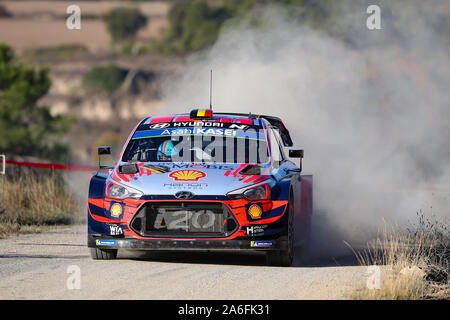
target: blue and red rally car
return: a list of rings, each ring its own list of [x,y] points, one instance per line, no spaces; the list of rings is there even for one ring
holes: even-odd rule
[[[301,174],[302,149],[290,149],[286,157],[283,147],[292,147],[292,140],[283,122],[277,117],[249,114],[213,113],[211,109],[203,110],[196,109],[189,113],[164,117],[149,117],[140,121],[129,137],[114,167],[103,167],[91,177],[88,204],[88,244],[93,259],[115,259],[119,249],[158,250],[265,250],[269,265],[291,266],[294,256],[294,248],[304,246],[309,237],[312,212],[312,176]],[[110,147],[99,147],[99,155],[112,153]],[[300,158],[298,166],[288,158]]]

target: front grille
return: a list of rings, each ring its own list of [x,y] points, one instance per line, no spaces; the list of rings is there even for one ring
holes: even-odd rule
[[[147,237],[187,237],[191,236],[196,237],[225,237],[238,230],[238,223],[227,207],[223,204],[218,202],[177,202],[148,202],[141,207],[132,220],[130,224],[131,229],[141,236]]]

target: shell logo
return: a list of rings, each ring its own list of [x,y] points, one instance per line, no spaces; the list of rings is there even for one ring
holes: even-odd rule
[[[260,218],[262,213],[260,206],[256,205],[251,205],[248,210],[249,215],[254,219]]]
[[[197,170],[180,170],[178,171],[172,172],[172,173],[168,175],[173,178],[176,181],[197,181],[201,178],[205,177],[206,175],[205,173]]]
[[[122,206],[120,204],[116,203],[114,204],[113,204],[110,210],[112,216],[115,217],[119,217],[122,212]]]

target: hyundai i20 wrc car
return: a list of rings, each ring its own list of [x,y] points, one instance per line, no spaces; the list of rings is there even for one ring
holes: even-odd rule
[[[89,189],[88,210],[88,244],[93,259],[115,259],[119,249],[160,250],[261,250],[266,252],[269,265],[291,266],[294,256],[294,248],[304,246],[309,238],[312,212],[312,176],[301,174],[303,153],[302,149],[290,149],[287,157],[283,149],[293,145],[289,132],[282,121],[277,117],[251,114],[213,113],[211,109],[203,110],[195,109],[191,113],[164,117],[148,117],[139,122],[130,135],[114,167],[101,167],[91,178]],[[110,147],[99,147],[99,155],[112,153]],[[288,158],[300,158],[298,166]]]

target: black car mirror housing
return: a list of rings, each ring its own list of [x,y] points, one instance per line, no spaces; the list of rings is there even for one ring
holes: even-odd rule
[[[304,150],[302,149],[290,149],[289,152],[289,157],[292,158],[298,158],[300,159],[299,164],[299,172],[303,171],[302,170],[302,160],[304,157]]]

